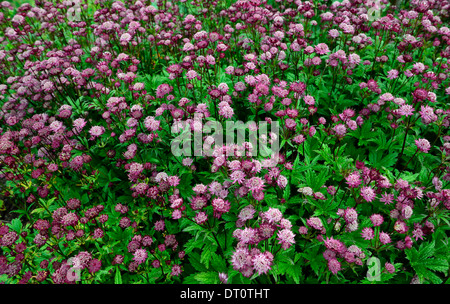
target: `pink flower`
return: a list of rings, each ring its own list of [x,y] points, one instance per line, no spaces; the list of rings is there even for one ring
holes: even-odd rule
[[[425,139],[419,139],[414,141],[417,147],[421,152],[428,153],[429,150],[431,146],[430,145],[429,141]]]
[[[356,221],[358,217],[358,215],[355,209],[353,208],[347,208],[344,213],[344,218],[347,223],[352,223]]]
[[[273,256],[270,252],[266,251],[267,252],[255,254],[252,258],[253,267],[254,269],[258,274],[259,275],[267,273],[271,268],[271,267],[273,260]]]
[[[362,238],[364,238],[366,240],[372,240],[374,237],[374,232],[372,228],[368,227],[367,227],[363,229],[361,233]]]
[[[395,79],[398,78],[399,72],[397,70],[393,69],[389,71],[388,72],[387,78],[393,80],[391,79]]]
[[[335,132],[337,136],[337,137],[341,138],[344,137],[347,131],[347,129],[345,125],[343,124],[337,124],[337,125],[333,127],[333,129]]]
[[[282,248],[286,250],[287,249],[293,244],[295,243],[294,237],[295,235],[291,230],[287,229],[283,229],[283,230],[278,231],[277,235],[277,239],[281,244]]]
[[[407,232],[408,231],[408,227],[405,222],[401,221],[402,220],[397,220],[394,225],[394,227],[393,227],[396,232],[403,234]]]
[[[421,121],[425,124],[429,124],[432,122],[436,121],[438,117],[437,116],[434,112],[434,109],[431,107],[427,105],[423,106],[422,104],[421,108],[421,111],[419,112],[421,116]]]
[[[304,96],[304,98],[305,104],[313,106],[314,104],[315,106],[315,98],[313,96],[308,95]]]
[[[134,254],[133,260],[137,262],[138,264],[142,264],[146,260],[148,255],[145,249],[137,249]]]
[[[369,186],[365,186],[363,187],[362,188],[360,194],[366,201],[371,202],[375,199],[376,195],[373,189]]]
[[[242,209],[241,210],[238,216],[239,220],[244,221],[248,220],[253,218],[256,211],[252,205],[248,205]]]
[[[246,187],[253,192],[254,191],[259,191],[263,190],[264,186],[264,182],[261,178],[257,177],[253,177],[249,179],[248,179],[246,183]]]
[[[171,276],[179,276],[182,272],[181,266],[176,264],[172,266],[171,272]]]
[[[201,212],[197,213],[197,214],[194,219],[196,223],[200,225],[206,222],[208,218],[207,217],[206,213],[204,212]]]
[[[280,210],[275,208],[270,207],[266,212],[262,213],[262,218],[269,223],[278,223],[282,218],[282,214]]]
[[[310,217],[306,222],[307,225],[319,231],[323,229],[323,224],[320,218],[316,217]]]
[[[347,183],[348,184],[350,188],[356,188],[361,184],[360,173],[357,171],[355,171],[349,175],[345,178]]]
[[[314,49],[316,53],[320,55],[324,55],[330,52],[329,47],[324,43],[318,43],[320,44],[316,45]],[[331,36],[331,32],[330,30],[330,34]]]
[[[326,248],[335,252],[336,253],[344,253],[346,250],[346,248],[344,244],[340,241],[331,237],[327,237],[327,239],[323,241]]]
[[[407,117],[413,115],[414,109],[414,107],[410,105],[406,104],[404,104],[398,109],[398,113]]]
[[[214,211],[215,212],[220,213],[224,213],[229,211],[230,207],[230,203],[226,200],[224,200],[220,198],[215,198],[217,199],[213,199],[212,204]]]
[[[388,234],[384,232],[380,232],[379,237],[380,242],[383,244],[387,244],[391,242],[391,238],[390,238],[389,234]]]
[[[387,272],[392,274],[392,273],[396,272],[394,271],[396,270],[394,265],[388,262],[385,263],[385,268]]]
[[[287,178],[285,176],[281,175],[277,178],[277,185],[281,188],[285,188],[288,182]]]
[[[160,220],[156,222],[154,226],[154,229],[157,231],[163,231],[165,228],[165,224],[164,220]]]
[[[230,178],[231,178],[233,184],[237,183],[241,185],[242,184],[245,182],[245,176],[246,176],[244,172],[240,170],[237,170],[230,174]]]
[[[231,260],[232,266],[233,264],[233,269],[237,270],[241,270],[247,267],[252,265],[252,258],[248,249],[246,248],[237,248],[235,252],[233,254]]]
[[[423,236],[424,236],[423,230],[419,227],[417,227],[417,228],[413,230],[412,234],[416,241],[419,240],[417,239],[423,240]]]
[[[93,126],[89,131],[89,134],[90,132],[91,136],[96,137],[100,136],[105,132],[105,128],[102,126]]]
[[[385,203],[385,205],[391,204],[394,200],[394,195],[389,193],[385,193],[381,195],[380,201]]]
[[[257,229],[248,227],[242,230],[237,233],[238,237],[240,243],[245,244],[257,244],[259,240],[258,231]]]
[[[371,220],[373,225],[375,226],[379,226],[383,223],[384,219],[383,219],[382,215],[378,214],[374,214],[370,216],[370,220]]]
[[[341,264],[337,259],[333,258],[328,260],[328,268],[332,273],[336,275],[337,273],[337,272],[341,270]]]

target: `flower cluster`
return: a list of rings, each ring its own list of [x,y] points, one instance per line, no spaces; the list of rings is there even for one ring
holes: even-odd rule
[[[369,278],[363,275],[366,257],[377,257],[384,266],[381,282],[444,282],[448,269],[445,233],[450,214],[450,110],[448,101],[450,93],[450,4],[444,0],[427,0],[395,1],[348,0],[340,1],[281,1],[277,0],[187,1],[97,0],[75,1],[38,0],[15,7],[6,0],[0,3],[0,114],[0,283],[255,283],[322,283],[324,276],[328,282],[366,282]],[[221,133],[229,123],[237,128]]]

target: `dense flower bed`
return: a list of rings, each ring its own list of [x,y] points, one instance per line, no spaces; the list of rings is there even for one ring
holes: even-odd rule
[[[0,281],[4,283],[362,283],[448,283],[449,275],[448,237],[450,200],[450,107],[450,47],[449,2],[442,0],[385,1],[361,0],[327,1],[274,0],[176,1],[86,0],[82,1],[38,1],[15,8],[7,1],[0,3],[0,159],[3,220],[0,224]],[[220,143],[207,128],[212,121],[219,125],[243,121],[249,133],[259,131],[264,122],[270,132],[260,135],[257,143],[268,148],[265,155],[250,141]]]

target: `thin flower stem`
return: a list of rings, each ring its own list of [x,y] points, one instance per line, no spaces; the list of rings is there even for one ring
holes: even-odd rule
[[[398,158],[397,161],[396,165],[397,165],[403,155],[406,143],[406,142],[408,131],[410,127],[409,123],[410,121],[410,117],[412,116],[409,116],[408,119],[408,123],[407,123],[405,131],[405,135],[403,141],[402,149]]]
[[[414,158],[417,153],[418,153],[419,149],[416,150],[416,151],[411,157],[401,171],[400,170],[396,177],[397,180],[398,178],[402,172],[406,169],[411,160]]]

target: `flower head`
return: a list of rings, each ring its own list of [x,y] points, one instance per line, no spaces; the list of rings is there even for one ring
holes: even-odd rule
[[[270,252],[266,251],[267,252],[255,254],[252,258],[253,267],[254,269],[258,274],[259,275],[267,273],[271,268],[272,263],[274,258],[272,254]]]
[[[361,195],[366,201],[371,202],[375,199],[376,195],[372,187],[368,186],[363,186],[361,190]]]
[[[418,139],[414,141],[417,147],[420,151],[424,153],[428,153],[428,150],[429,152],[431,146],[430,145],[429,141],[426,139]]]
[[[294,237],[295,235],[291,230],[287,229],[283,229],[277,232],[277,239],[280,242],[283,249],[287,249],[292,245],[295,243]]]

